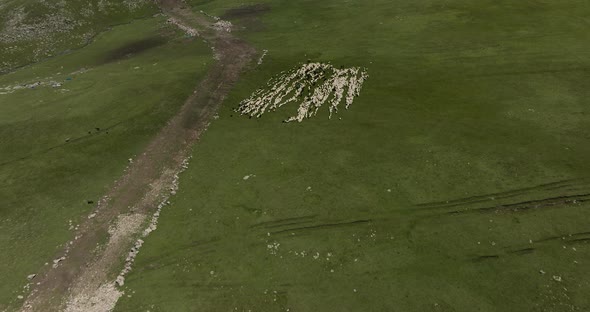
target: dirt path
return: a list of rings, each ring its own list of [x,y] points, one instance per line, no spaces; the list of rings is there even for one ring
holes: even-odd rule
[[[178,0],[161,0],[159,4],[163,12],[182,26],[195,29],[212,47],[217,61],[184,104],[179,112],[156,136],[141,155],[131,163],[123,176],[117,181],[99,203],[96,209],[76,230],[75,237],[51,265],[46,266],[31,282],[31,292],[20,311],[107,311],[113,308],[122,293],[115,286],[115,275],[124,268],[125,258],[148,224],[154,213],[159,214],[159,209],[165,204],[168,197],[175,192],[178,175],[186,166],[192,144],[197,141],[243,69],[255,58],[256,51],[245,42],[232,36],[228,31],[212,28],[212,20],[203,15],[193,13]],[[105,236],[109,240],[104,244]]]

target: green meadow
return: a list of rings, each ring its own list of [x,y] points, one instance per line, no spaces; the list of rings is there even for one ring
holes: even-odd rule
[[[180,175],[179,191],[161,213],[157,230],[147,237],[126,280],[116,311],[590,311],[590,214],[590,114],[588,108],[590,93],[590,2],[578,0],[472,0],[275,0],[257,3],[232,0],[186,0],[194,12],[202,11],[233,22],[233,34],[268,52],[260,64],[252,64],[231,91],[213,122],[194,147],[189,168]],[[17,310],[26,294],[27,275],[44,270],[73,237],[73,228],[87,215],[134,158],[178,110],[214,61],[209,47],[199,39],[191,39],[168,24],[151,4],[127,12],[121,0],[105,11],[98,10],[98,2],[69,1],[63,8],[70,18],[88,22],[71,33],[64,32],[40,41],[19,43],[20,52],[0,43],[0,71],[8,64],[13,68],[0,76],[0,310]],[[328,118],[328,108],[323,106],[317,116],[299,123],[282,123],[298,109],[295,102],[252,120],[233,111],[238,104],[273,77],[309,61],[366,68],[370,76],[352,107]],[[1,23],[20,3],[0,0]],[[29,0],[25,4],[32,25],[40,9]],[[81,14],[86,6],[98,12],[90,17]]]
[[[209,48],[199,40],[188,40],[174,28],[167,26],[162,16],[115,27],[100,34],[85,48],[26,67],[12,73],[0,76],[0,87],[55,81],[61,83],[61,88],[48,85],[18,89],[11,93],[0,95],[0,261],[0,310],[22,304],[17,295],[27,295],[23,288],[28,281],[27,275],[38,272],[54,259],[73,236],[72,230],[81,218],[85,218],[108,189],[123,173],[129,159],[140,153],[149,141],[177,111],[207,69],[212,60]]]
[[[224,104],[217,118],[194,148],[190,168],[181,175],[180,190],[161,214],[158,230],[147,239],[124,286],[125,295],[119,302],[116,311],[584,311],[590,309],[588,202],[590,190],[588,87],[590,3],[582,1],[359,1],[268,1],[262,6],[243,8],[253,2],[221,1],[192,1],[194,11],[200,10],[232,20],[236,34],[268,52],[262,64],[245,73]],[[271,77],[309,60],[348,66],[367,67],[370,77],[352,106],[329,119],[327,109],[300,124],[280,122],[297,111],[294,103],[254,120],[239,116],[232,110]]]

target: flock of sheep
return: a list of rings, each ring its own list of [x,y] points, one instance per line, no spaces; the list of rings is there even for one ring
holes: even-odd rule
[[[339,69],[328,63],[315,63],[309,62],[297,68],[283,73],[268,82],[268,88],[255,91],[251,96],[240,103],[236,111],[243,115],[248,115],[252,117],[259,117],[268,111],[273,111],[289,102],[296,102],[303,98],[295,115],[285,120],[285,122],[300,121],[316,115],[320,107],[328,101],[329,105],[330,119],[333,112],[337,113],[339,104],[344,100],[346,110],[353,102],[355,97],[359,95],[364,82],[368,77],[366,69],[355,67]]]

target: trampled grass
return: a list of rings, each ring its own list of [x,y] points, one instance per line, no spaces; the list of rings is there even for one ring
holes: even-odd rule
[[[264,14],[231,20],[235,24],[257,29],[240,33],[261,50],[270,50],[261,65],[246,73],[194,150],[191,166],[181,177],[180,191],[161,215],[159,228],[147,239],[124,286],[127,295],[119,301],[118,311],[566,311],[589,309],[588,250],[588,204],[584,201],[590,189],[587,100],[588,96],[588,4],[583,2],[483,1],[325,1],[272,1]],[[368,68],[370,77],[355,104],[328,121],[327,111],[301,124],[280,123],[295,112],[297,105],[250,120],[232,110],[272,76],[308,60]],[[243,4],[237,1],[193,1],[196,9],[222,16],[226,10]]]
[[[63,86],[56,88],[45,86],[18,90],[8,94],[0,94],[0,138],[2,142],[0,150],[0,215],[0,309],[17,306],[23,302],[16,298],[22,294],[29,274],[36,273],[60,251],[64,244],[73,238],[69,226],[69,219],[74,227],[80,218],[85,218],[114,180],[121,176],[129,158],[133,158],[177,111],[212,61],[209,48],[199,40],[188,40],[174,28],[167,26],[163,16],[139,21],[116,27],[98,36],[95,41],[83,49],[42,62],[0,77],[0,87],[45,81],[59,81]],[[159,43],[144,51],[134,51],[124,48],[155,37]],[[122,56],[117,51],[126,51]]]

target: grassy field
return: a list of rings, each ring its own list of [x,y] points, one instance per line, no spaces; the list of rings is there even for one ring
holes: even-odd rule
[[[181,176],[180,191],[161,215],[159,227],[146,241],[124,286],[126,294],[119,302],[117,311],[587,311],[590,307],[588,202],[590,188],[588,90],[590,4],[582,1],[394,1],[326,0],[322,1],[273,1],[254,15],[226,12],[237,28],[247,27],[239,34],[267,53],[264,63],[245,75],[195,149],[190,168]],[[370,77],[352,108],[328,120],[326,111],[300,124],[280,123],[295,111],[296,105],[256,119],[241,118],[231,109],[272,76],[310,59],[339,65],[367,67]],[[244,4],[240,0],[191,1],[195,8],[223,17],[227,10]]]
[[[99,35],[85,48],[26,67],[10,74],[0,76],[0,88],[10,87],[0,99],[0,209],[0,309],[19,306],[18,295],[26,295],[22,288],[27,282],[27,275],[40,272],[46,262],[51,263],[55,256],[73,236],[71,229],[94,208],[98,200],[121,174],[131,158],[141,151],[153,136],[173,116],[205,72],[212,59],[209,48],[199,40],[190,40],[165,23],[165,17],[155,17],[116,27]],[[31,84],[41,82],[40,86],[14,90],[14,86]],[[62,83],[60,87],[51,87],[52,82]]]

